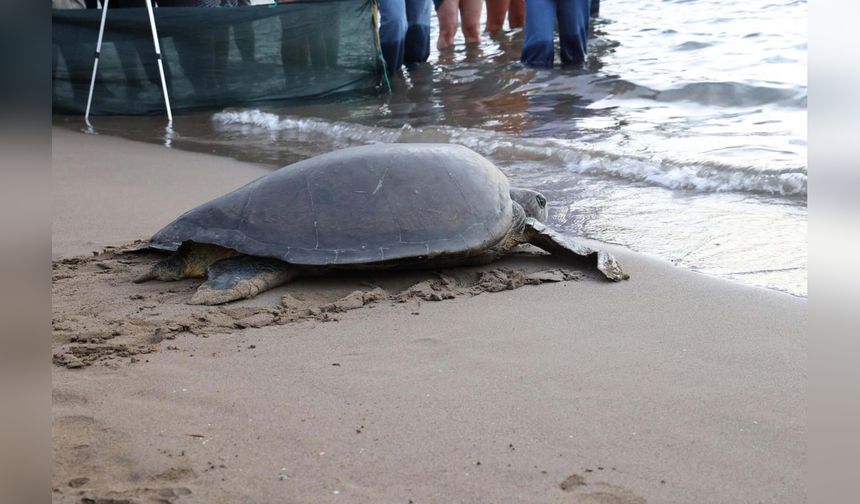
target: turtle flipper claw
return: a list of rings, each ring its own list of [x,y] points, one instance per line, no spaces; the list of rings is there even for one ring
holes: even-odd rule
[[[624,272],[613,255],[604,251],[597,251],[597,268],[609,279],[615,281],[620,281],[629,279],[630,275]]]

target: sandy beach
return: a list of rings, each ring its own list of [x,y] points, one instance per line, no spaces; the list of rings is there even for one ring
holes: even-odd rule
[[[445,271],[349,275],[304,280],[222,308],[186,305],[199,281],[135,284],[130,281],[159,257],[153,253],[127,252],[180,213],[268,172],[269,168],[212,156],[55,128],[53,134],[52,324],[53,400],[52,412],[53,502],[67,503],[493,502],[659,503],[806,502],[807,299],[740,285],[674,267],[655,258],[610,246],[632,278],[619,284],[603,281],[588,267],[525,251],[491,266]]]

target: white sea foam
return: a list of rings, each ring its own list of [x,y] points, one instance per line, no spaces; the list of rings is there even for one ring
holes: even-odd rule
[[[807,193],[807,175],[804,169],[771,170],[717,163],[710,161],[684,161],[637,156],[605,150],[598,150],[584,143],[566,139],[513,137],[491,131],[444,126],[385,128],[311,118],[284,116],[258,110],[232,110],[217,113],[212,117],[216,127],[234,129],[240,133],[251,135],[265,134],[279,138],[327,144],[333,148],[376,143],[411,142],[437,142],[462,144],[496,161],[515,162],[538,162],[546,166],[562,167],[580,174],[598,177],[609,177],[664,187],[669,189],[705,192],[744,192],[795,197],[805,197]]]
[[[255,131],[263,130],[293,139],[304,139],[337,143],[385,143],[396,142],[400,133],[396,130],[368,127],[346,123],[332,122],[311,118],[304,118],[287,116],[282,118],[276,114],[254,110],[225,111],[214,114],[213,119],[216,125],[239,126],[241,131],[251,133]],[[241,129],[250,125],[250,129]]]

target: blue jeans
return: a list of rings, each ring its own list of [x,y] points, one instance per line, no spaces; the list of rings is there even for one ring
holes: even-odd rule
[[[396,73],[404,65],[427,61],[430,51],[430,40],[431,0],[379,0],[380,24],[380,39],[383,55],[389,73]]]
[[[584,62],[587,50],[587,39],[591,0],[526,0],[525,40],[520,61],[528,65],[538,67],[552,67],[554,59],[554,33],[557,20],[559,33],[561,58],[563,64],[579,64]]]

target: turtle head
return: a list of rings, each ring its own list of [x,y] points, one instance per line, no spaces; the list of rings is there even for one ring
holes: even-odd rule
[[[518,188],[511,188],[510,193],[511,198],[523,208],[527,217],[534,218],[540,222],[544,222],[548,216],[547,205],[547,198],[542,194],[533,190]]]

